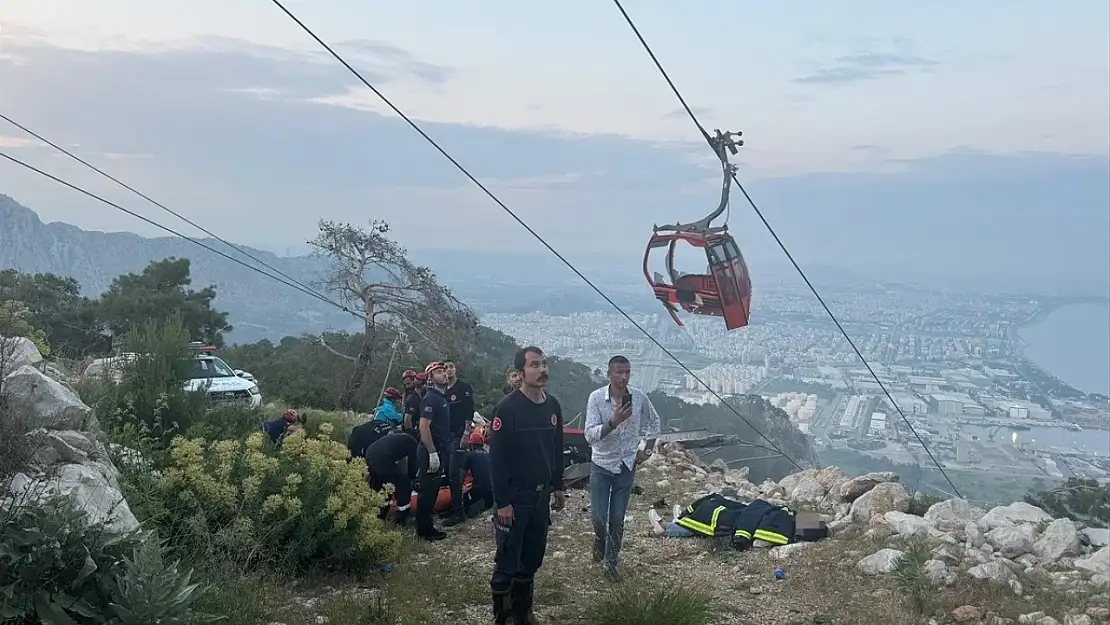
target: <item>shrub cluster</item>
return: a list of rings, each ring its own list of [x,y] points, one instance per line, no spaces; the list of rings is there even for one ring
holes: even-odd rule
[[[9,511],[0,530],[0,622],[13,625],[52,624],[96,625],[185,625],[213,620],[196,612],[193,605],[202,592],[191,580],[191,571],[181,570],[176,562],[167,566],[162,559],[162,545],[154,536],[145,534],[109,535],[99,525],[90,525],[86,514],[63,497],[34,505],[23,505]]]
[[[346,446],[330,439],[330,425],[324,424],[316,437],[300,432],[287,437],[281,446],[274,449],[259,431],[241,439],[210,441],[198,438],[174,438],[166,462],[159,475],[149,475],[142,488],[135,488],[131,503],[160,526],[171,543],[194,554],[251,567],[266,564],[292,571],[320,564],[343,566],[370,563],[391,555],[398,546],[398,533],[388,531],[377,515],[383,496],[367,487],[365,464],[350,461]]]

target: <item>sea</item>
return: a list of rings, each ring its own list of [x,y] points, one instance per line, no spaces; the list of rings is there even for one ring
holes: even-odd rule
[[[1066,306],[1056,310],[1039,323],[1022,329],[1019,334],[1028,345],[1025,349],[1025,356],[1046,371],[1081,391],[1110,395],[1110,303],[1093,303]]]
[[[1110,303],[1088,303],[1066,306],[1054,311],[1039,323],[1022,329],[1019,334],[1028,345],[1025,349],[1025,356],[1046,371],[1081,391],[1110,395]],[[1082,432],[1074,432],[1058,428],[1039,428],[1017,432],[1020,438],[1027,441],[1034,439],[1043,444],[1073,448],[1110,456],[1110,431],[1089,429]],[[1001,433],[1004,437],[1010,435],[1008,430]]]

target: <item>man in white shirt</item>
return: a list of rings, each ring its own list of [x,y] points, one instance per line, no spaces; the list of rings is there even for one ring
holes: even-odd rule
[[[592,392],[588,401],[586,413],[585,436],[591,447],[592,468],[589,484],[595,540],[593,555],[595,562],[600,562],[611,577],[617,577],[617,561],[623,538],[625,518],[634,481],[636,467],[651,456],[660,430],[660,419],[646,393],[639,389],[628,386],[631,373],[631,366],[626,356],[612,356],[608,364],[608,376],[610,384]],[[642,438],[646,440],[645,449],[641,451],[639,447]]]

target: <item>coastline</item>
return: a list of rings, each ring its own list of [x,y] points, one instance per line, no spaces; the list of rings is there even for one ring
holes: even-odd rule
[[[1090,296],[1082,297],[1054,298],[1037,309],[1035,313],[1014,329],[1014,337],[1018,353],[1025,364],[1046,377],[1054,380],[1076,393],[1084,396],[1092,394],[1077,388],[1041,366],[1028,356],[1026,350],[1032,345],[1022,337],[1021,331],[1044,322],[1053,314],[1061,309],[1077,305],[1092,304],[1110,305],[1110,298]],[[1099,429],[1110,429],[1110,425],[1108,427]]]

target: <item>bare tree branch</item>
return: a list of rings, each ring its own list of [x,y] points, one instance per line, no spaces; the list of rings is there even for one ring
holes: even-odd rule
[[[322,346],[331,353],[336,356],[353,362],[358,362],[357,358],[340,352],[328,345],[321,334],[315,341],[317,343]]]
[[[455,354],[470,348],[472,336],[477,327],[477,318],[470,309],[439,284],[434,272],[409,260],[403,247],[388,237],[389,227],[385,221],[372,220],[366,228],[320,220],[318,235],[311,242],[315,255],[331,259],[331,268],[320,284],[350,308],[360,312],[364,323],[362,345],[356,357],[339,353],[321,340],[321,344],[334,354],[356,363],[355,370],[340,400],[341,405],[349,409],[355,395],[365,383],[380,333],[409,333],[420,338],[418,345],[434,353]],[[411,351],[414,344],[406,337],[404,341]]]

